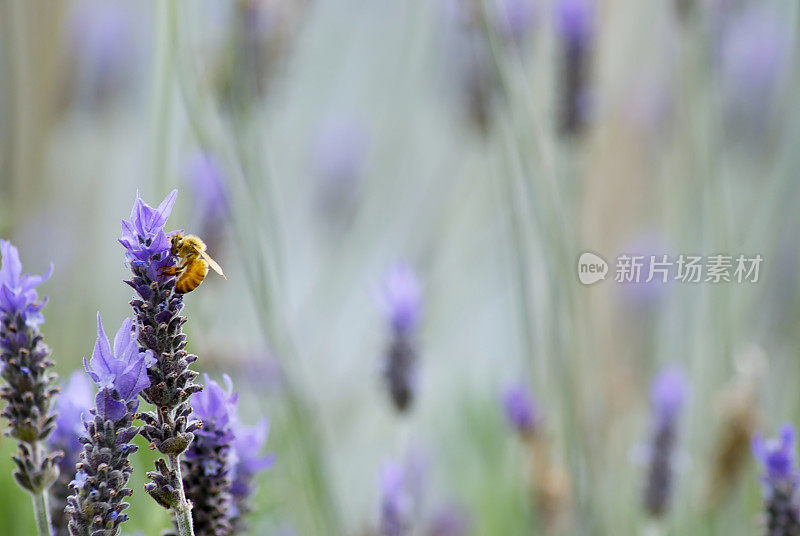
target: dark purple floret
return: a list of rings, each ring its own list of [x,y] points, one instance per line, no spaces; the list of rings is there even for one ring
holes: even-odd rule
[[[667,511],[673,487],[674,473],[674,460],[677,442],[678,418],[686,400],[688,388],[685,378],[681,371],[675,368],[666,368],[658,373],[651,386],[650,396],[654,415],[654,429],[650,449],[650,460],[644,501],[646,510],[653,516],[661,516]]]
[[[131,442],[140,430],[131,425],[138,405],[138,394],[149,385],[145,365],[152,357],[148,351],[140,352],[136,344],[136,332],[131,319],[125,319],[115,337],[113,351],[105,333],[98,313],[98,335],[91,361],[84,360],[88,374],[98,387],[94,406],[84,418],[85,432],[80,439],[84,448],[75,467],[75,476],[69,485],[73,493],[68,497],[65,511],[69,521],[69,529],[71,536],[118,536],[121,524],[128,519],[123,512],[129,505],[122,501],[133,492],[125,487],[133,469],[127,457],[138,449]]]
[[[175,292],[175,277],[162,275],[162,268],[175,265],[176,259],[170,250],[170,241],[163,228],[170,214],[178,192],[173,190],[156,209],[137,197],[129,221],[123,221],[120,243],[126,248],[126,257],[134,276],[126,282],[137,292],[130,303],[134,311],[139,350],[151,352],[153,359],[146,370],[150,385],[141,392],[142,399],[155,406],[155,410],[142,412],[141,417],[144,422],[141,433],[157,450],[169,458],[170,466],[162,459],[155,464],[158,471],[148,473],[151,483],[145,487],[159,504],[174,511],[188,522],[188,506],[183,495],[177,458],[189,446],[200,423],[190,417],[191,409],[188,402],[192,395],[202,390],[201,386],[193,382],[198,374],[187,367],[197,359],[185,350],[186,338],[181,329],[187,319],[180,314],[183,304],[183,295]]]
[[[205,389],[192,399],[193,417],[202,420],[204,426],[195,433],[195,439],[187,450],[183,462],[183,481],[187,497],[193,504],[192,513],[195,536],[225,536],[234,534],[232,519],[235,509],[232,493],[232,482],[235,457],[233,452],[234,426],[236,419],[238,396],[232,392],[232,383],[229,377],[225,376],[227,391],[205,375]]]
[[[540,422],[541,417],[530,392],[526,385],[521,383],[511,385],[506,388],[503,394],[503,402],[505,414],[509,424],[523,436],[529,436],[535,432]]]
[[[9,421],[9,427],[5,434],[19,440],[19,454],[13,458],[18,468],[14,474],[19,485],[31,493],[40,494],[57,478],[60,453],[42,455],[40,442],[45,441],[55,426],[56,415],[50,408],[59,389],[56,385],[57,377],[51,370],[53,363],[48,357],[49,351],[38,329],[44,320],[41,310],[45,301],[39,301],[36,289],[51,273],[52,267],[45,276],[23,274],[17,249],[8,241],[0,240],[0,372],[5,384],[0,389],[0,399],[5,400],[6,406],[0,414]]]
[[[57,406],[58,414],[55,428],[48,441],[48,445],[51,451],[61,450],[65,455],[60,463],[60,473],[59,477],[50,489],[50,510],[54,536],[69,536],[68,521],[64,510],[67,503],[67,499],[71,492],[68,484],[74,479],[76,466],[82,447],[80,438],[84,431],[83,420],[83,415],[89,415],[89,411],[92,407],[94,396],[92,383],[85,373],[76,370],[70,377],[69,381],[63,389]]]
[[[764,535],[769,536],[800,535],[800,504],[798,500],[798,481],[800,475],[798,471],[795,451],[796,433],[792,424],[783,424],[779,438],[766,441],[759,435],[754,437],[752,446],[755,457],[761,464],[764,470],[762,481],[765,506],[765,520]]]

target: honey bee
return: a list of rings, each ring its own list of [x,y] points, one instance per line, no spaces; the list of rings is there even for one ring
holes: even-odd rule
[[[207,274],[210,267],[222,277],[227,279],[218,263],[211,258],[206,252],[206,244],[198,237],[194,235],[184,235],[177,233],[171,237],[171,253],[179,257],[180,262],[176,267],[163,267],[162,274],[178,276],[175,286],[176,292],[183,294],[190,292],[198,287],[203,281]]]

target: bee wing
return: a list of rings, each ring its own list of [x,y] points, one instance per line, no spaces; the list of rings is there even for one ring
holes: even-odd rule
[[[224,274],[222,269],[217,262],[212,259],[208,254],[203,251],[199,251],[200,255],[208,264],[214,271],[220,275],[225,279],[228,279]]]

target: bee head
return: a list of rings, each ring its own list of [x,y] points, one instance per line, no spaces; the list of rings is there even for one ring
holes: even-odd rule
[[[177,254],[182,246],[183,242],[183,236],[179,233],[171,236],[171,252],[174,256]]]

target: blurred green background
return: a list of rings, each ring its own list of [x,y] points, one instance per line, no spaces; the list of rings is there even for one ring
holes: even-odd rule
[[[449,504],[467,519],[470,534],[757,534],[761,507],[757,468],[749,453],[749,435],[758,430],[772,436],[781,422],[800,422],[797,245],[800,126],[797,2],[785,0],[605,0],[591,4],[581,75],[571,82],[558,0],[299,0],[93,1],[3,0],[0,4],[0,235],[18,246],[26,271],[41,273],[53,261],[43,331],[62,377],[67,377],[92,350],[97,310],[113,326],[131,311],[122,248],[116,240],[138,192],[154,206],[174,187],[180,193],[167,227],[201,234],[228,276],[227,282],[213,275],[184,301],[190,350],[200,356],[194,368],[217,379],[227,372],[240,392],[242,420],[272,419],[267,450],[278,454],[276,466],[260,476],[251,534],[376,534],[380,509],[379,474],[384,462],[422,451],[426,460],[426,497],[413,534],[436,534],[424,521]],[[380,374],[389,333],[374,297],[385,269],[400,258],[413,266],[425,287],[418,397],[409,415],[394,414]],[[577,257],[588,249],[613,264],[618,254],[760,254],[764,258],[758,283],[622,285],[611,279],[586,288],[577,281]],[[689,380],[690,398],[681,422],[671,509],[657,520],[641,506],[651,425],[647,384],[663,364],[679,365]],[[499,394],[510,381],[527,382],[543,415],[548,464],[566,474],[554,525],[541,510],[541,467],[530,463],[528,447],[505,423]],[[33,534],[29,499],[11,478],[12,440],[0,440],[0,528],[5,535]],[[158,534],[169,518],[141,489],[153,457],[139,437],[127,533]],[[210,217],[206,182],[197,187],[197,152],[212,158],[228,200],[221,216]],[[580,106],[581,127],[564,132],[559,115],[569,105]],[[720,448],[744,452],[719,470]],[[566,100],[573,83],[582,85],[579,104]]]

